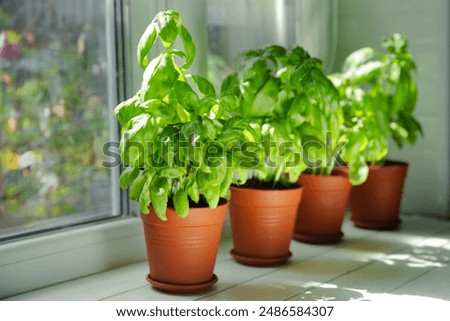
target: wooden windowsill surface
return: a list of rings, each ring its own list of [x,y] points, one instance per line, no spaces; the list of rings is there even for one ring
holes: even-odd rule
[[[129,300],[175,301],[182,300],[269,300],[273,301],[284,300],[379,300],[383,299],[396,300],[415,298],[430,300],[450,300],[450,220],[443,218],[415,215],[404,215],[402,225],[398,231],[372,231],[355,228],[347,217],[343,227],[344,237],[341,243],[334,245],[310,245],[292,241],[291,246],[292,257],[288,264],[280,267],[260,268],[246,266],[236,263],[229,254],[233,243],[227,234],[224,238],[219,251],[215,271],[220,281],[208,292],[198,295],[171,295],[156,291],[146,282],[145,277],[148,272],[147,262],[142,262],[89,276],[8,298],[8,300]]]

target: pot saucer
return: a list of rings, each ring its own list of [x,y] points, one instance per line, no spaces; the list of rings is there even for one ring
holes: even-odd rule
[[[194,284],[173,284],[161,282],[154,279],[148,273],[146,280],[156,289],[164,292],[178,294],[194,294],[198,293],[203,292],[209,289],[218,281],[218,278],[214,273],[212,278],[208,281],[200,283]]]
[[[356,220],[352,219],[353,222],[356,227],[364,229],[379,230],[394,230],[398,229],[399,226],[401,222],[400,218],[393,221],[374,221],[360,220]]]
[[[285,255],[278,257],[255,257],[247,256],[237,253],[233,250],[229,253],[233,256],[236,261],[242,264],[246,265],[264,267],[283,265],[287,262],[292,255],[290,251]]]
[[[339,234],[318,235],[310,234],[302,232],[294,232],[293,239],[297,240],[298,241],[311,244],[331,244],[340,242],[340,241],[344,234],[341,232],[337,233]]]

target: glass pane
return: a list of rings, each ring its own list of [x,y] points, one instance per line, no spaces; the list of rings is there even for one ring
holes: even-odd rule
[[[278,20],[275,8],[276,0],[231,0],[227,1],[213,0],[207,0],[209,53],[208,58],[208,76],[218,89],[221,82],[230,72],[236,65],[237,57],[246,50],[258,48],[268,44],[276,44],[285,45],[285,39],[280,37],[280,31],[283,27],[284,23]]]
[[[110,137],[109,107],[107,82],[109,75],[107,55],[105,12],[105,1],[77,0],[0,0],[0,238],[97,219],[113,215],[112,202],[111,175],[109,170],[101,166],[102,146]]]
[[[312,55],[322,59],[327,69],[332,66],[334,61],[335,43],[337,27],[336,9],[337,1],[327,0],[237,0],[207,0],[208,28],[208,41],[209,45],[208,62],[208,76],[218,88],[222,80],[235,68],[238,56],[249,49],[254,49],[273,44],[289,47],[299,45],[303,47]]]

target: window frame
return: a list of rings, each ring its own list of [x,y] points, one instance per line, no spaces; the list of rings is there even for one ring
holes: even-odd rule
[[[50,285],[144,260],[146,256],[144,239],[142,231],[142,224],[139,218],[131,215],[132,211],[132,205],[129,200],[128,191],[119,189],[118,179],[121,168],[113,168],[112,173],[111,186],[113,201],[112,214],[120,214],[96,221],[82,223],[36,233],[18,238],[11,238],[0,243],[0,299],[12,296]],[[131,81],[131,75],[127,68],[131,57],[128,16],[130,4],[128,0],[105,0],[105,19],[109,69],[114,71],[113,75],[108,78],[108,88],[110,141],[118,141],[119,133],[119,126],[112,112],[118,100],[126,97]]]
[[[123,24],[128,21],[127,17],[120,15],[122,14],[125,0],[104,0],[103,4],[105,11],[104,21],[107,68],[112,71],[106,80],[107,114],[108,114],[107,123],[109,135],[107,141],[116,142],[119,140],[119,132],[118,123],[113,114],[113,110],[117,104],[118,99],[125,97],[123,90],[125,82],[119,78],[119,69],[126,75],[124,47],[122,40],[119,44],[119,40],[125,31]],[[129,215],[128,200],[127,192],[120,189],[118,181],[121,171],[120,167],[110,168],[109,186],[110,185],[109,191],[111,198],[111,209],[88,214],[84,212],[78,212],[68,216],[62,216],[44,223],[38,222],[35,226],[17,230],[0,237],[0,246],[6,242],[55,231],[97,222],[102,222],[125,215]],[[120,36],[116,34],[116,31],[120,32]]]

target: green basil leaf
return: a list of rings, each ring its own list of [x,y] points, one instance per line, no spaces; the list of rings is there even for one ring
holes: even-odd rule
[[[303,48],[299,46],[297,46],[293,48],[287,53],[290,63],[294,66],[298,66],[302,65],[305,61],[311,58],[308,52]]]
[[[120,103],[114,110],[114,114],[118,119],[119,123],[123,126],[131,119],[136,116],[143,112],[141,108],[140,108],[138,104],[139,100],[139,96],[137,95],[131,98]]]
[[[189,147],[187,150],[187,158],[189,162],[189,165],[194,169],[199,169],[203,164],[203,152],[201,146],[197,146],[192,142],[191,141]]]
[[[276,162],[277,164],[274,176],[273,177],[273,182],[276,183],[280,181],[281,177],[284,172],[285,168],[285,163],[284,159],[280,157],[278,161]]]
[[[349,135],[348,140],[343,146],[342,150],[340,154],[341,158],[348,164],[352,162],[354,158],[358,155],[364,154],[368,144],[368,140],[365,134],[361,133],[353,133]]]
[[[217,165],[219,166],[210,167],[211,171],[208,175],[207,173],[207,178],[206,178],[209,182],[209,184],[216,185],[220,185],[224,178],[226,174],[226,165],[223,161],[223,159],[222,159],[218,161],[222,162],[221,163]]]
[[[303,124],[298,127],[298,130],[301,135],[305,137],[314,137],[314,140],[316,140],[320,142],[325,142],[325,133],[322,132],[315,127],[310,124],[311,123],[304,122]]]
[[[354,68],[356,68],[364,64],[370,60],[375,57],[376,53],[374,49],[369,47],[365,47],[355,51],[348,56],[345,61],[342,68],[343,72],[345,73]]]
[[[220,98],[219,103],[224,110],[228,111],[232,111],[236,109],[240,106],[240,102],[237,96],[226,94],[228,95],[224,95]]]
[[[235,183],[240,185],[245,184],[248,178],[248,169],[239,167],[237,170],[236,169],[234,181]]]
[[[144,71],[143,80],[141,85],[140,94],[141,100],[145,101],[151,99],[162,99],[169,93],[179,76],[179,73],[174,64],[172,56],[168,53],[164,53],[151,61]]]
[[[260,90],[263,85],[267,84],[270,73],[268,66],[266,62],[263,58],[256,58],[245,59],[241,65],[239,69],[238,77],[241,79],[239,87],[241,92],[248,96],[254,95]]]
[[[304,160],[307,161],[308,168],[316,169],[319,167],[327,166],[327,150],[326,145],[324,141],[317,140],[317,137],[311,136],[304,136],[302,137]]]
[[[199,176],[199,173],[206,174],[204,173],[208,174],[211,173],[211,168],[206,165],[204,160],[203,162],[202,160],[202,162],[199,169],[201,170],[198,173]]]
[[[169,167],[162,169],[159,174],[161,175],[160,176],[173,179],[179,178],[186,175],[186,169],[182,167]]]
[[[230,185],[232,184],[234,176],[234,169],[231,167],[230,167],[226,169],[226,172],[222,181],[220,185],[220,196],[226,199],[229,199],[230,197]]]
[[[202,123],[204,130],[204,132],[209,140],[214,140],[217,135],[219,129],[220,130],[222,128],[222,124],[221,126],[220,122],[218,126],[217,123],[210,119],[205,117],[202,117]]]
[[[361,155],[354,155],[351,162],[349,164],[348,162],[349,172],[349,178],[352,185],[359,185],[365,182],[368,176],[369,172],[369,170],[365,160],[363,156]]]
[[[237,141],[238,142],[244,140],[242,132],[237,131],[230,129],[226,129],[228,130],[223,130],[219,136],[218,135],[217,141],[223,143],[224,145],[228,145],[229,144]]]
[[[127,136],[123,139],[127,140],[131,140],[132,139],[143,130],[146,128],[149,123],[150,119],[150,115],[146,114],[141,114],[139,115],[134,117],[130,120],[125,129],[122,136]]]
[[[175,109],[171,106],[167,104],[163,101],[159,99],[150,99],[141,104],[141,107],[145,109],[145,112],[151,115],[154,119],[158,119],[158,126],[154,126],[155,128],[164,126],[172,123],[177,120],[177,114]]]
[[[169,10],[164,12],[159,13],[155,18],[156,23],[156,27],[159,36],[164,47],[169,48],[173,45],[178,35],[178,31],[177,24],[180,19],[178,13],[172,10]]]
[[[195,45],[190,34],[186,28],[182,25],[178,23],[178,29],[180,38],[181,38],[186,56],[186,60],[182,68],[185,69],[189,68],[192,64],[194,60],[196,51],[195,46]]]
[[[274,58],[276,58],[281,57],[286,55],[286,49],[281,46],[277,45],[272,45],[265,48],[265,49],[267,56]]]
[[[187,193],[183,190],[179,189],[174,195],[173,199],[175,210],[179,217],[183,218],[187,216],[189,213],[189,202]]]
[[[161,132],[158,137],[158,141],[156,144],[156,148],[161,158],[165,160],[166,164],[171,167],[173,166],[173,161],[176,153],[177,153],[179,146],[179,127],[175,125],[165,126]]]
[[[203,172],[205,171],[199,170],[197,173],[197,180],[203,194],[205,193],[205,190],[210,188],[213,186],[218,185],[221,183],[219,182],[212,182],[214,181],[209,178],[211,178],[210,173],[211,175],[211,168],[209,173]]]
[[[134,181],[139,174],[139,168],[131,167],[127,167],[121,174],[119,180],[119,184],[122,189],[124,189],[133,181]]]
[[[151,148],[145,148],[155,139],[158,130],[155,119],[151,118],[145,119],[148,115],[142,118],[139,116],[134,117],[127,125],[130,129],[123,130],[121,137],[119,148],[121,158],[125,166],[142,167],[146,159],[148,159],[148,156],[153,154]]]
[[[211,96],[216,97],[216,93],[213,85],[205,78],[201,76],[196,75],[192,75],[191,77],[197,86],[199,90],[203,95],[207,96]]]
[[[178,100],[181,105],[189,112],[193,112],[198,106],[200,102],[199,98],[195,92],[188,83],[181,81],[177,81],[174,83],[173,90],[174,98]]]
[[[220,185],[205,185],[204,189],[202,186],[203,195],[205,196],[205,197],[207,201],[210,208],[216,208],[219,202],[220,198],[221,191],[220,189]]]
[[[144,147],[148,138],[153,138],[147,135],[154,135],[155,132],[152,130],[147,130],[148,121],[149,119],[145,117],[137,116],[130,121],[127,125],[130,129],[123,130],[121,137],[119,148],[121,158],[124,165],[139,168],[143,165],[145,156],[145,152]]]
[[[152,176],[147,172],[136,179],[135,179],[130,188],[130,198],[134,200],[138,200],[140,195],[141,195],[145,184],[148,182],[146,181],[151,181]],[[151,182],[147,183],[150,184],[150,183]]]
[[[405,109],[407,106],[410,107],[409,102],[411,95],[410,85],[411,87],[415,83],[410,81],[410,77],[404,72],[400,71],[400,75],[396,81],[394,94],[392,98],[391,113],[398,113]]]
[[[376,163],[384,159],[386,156],[388,152],[388,137],[382,134],[376,133],[372,133],[369,140],[368,141],[366,153],[366,157],[367,161]]]
[[[188,142],[191,146],[195,146],[197,145],[197,141],[201,141],[205,133],[204,134],[204,129],[199,120],[196,119],[188,123],[182,125],[180,131],[180,135],[183,140]]]
[[[202,99],[201,100],[197,110],[196,111],[196,115],[204,115],[208,116],[210,115],[210,111],[213,110],[214,107],[218,105],[217,100],[216,98],[209,96],[207,96]],[[214,118],[216,117],[211,117]]]
[[[357,84],[362,83],[372,80],[383,72],[384,65],[382,62],[376,61],[372,61],[355,68],[348,70],[344,75],[345,78],[350,79],[353,83]]]
[[[200,192],[199,187],[195,178],[188,183],[187,188],[187,192],[192,201],[193,201],[196,203],[198,203],[200,195]]]
[[[225,163],[224,158],[225,154],[224,150],[224,146],[218,142],[214,141],[209,141],[211,142],[205,142],[207,143],[203,146],[204,156],[204,164],[211,168],[223,166]]]
[[[302,161],[300,165],[299,163],[299,166],[295,166],[289,167],[287,168],[288,176],[288,181],[291,183],[295,183],[297,182],[300,175],[306,168],[306,167]]]
[[[229,130],[227,129],[242,131],[248,128],[249,126],[249,120],[245,118],[237,116],[230,118],[225,122],[224,127],[223,125],[224,130]]]
[[[174,104],[176,109],[176,113],[181,122],[186,123],[188,123],[190,120],[191,119],[190,114],[180,103],[175,102],[172,104]]]
[[[152,182],[150,189],[150,197],[153,208],[158,218],[166,222],[167,218],[166,213],[168,200],[169,186],[167,179],[163,178],[158,178]]]
[[[254,99],[244,101],[243,108],[244,106],[244,116],[249,117],[260,117],[267,116],[272,114],[276,104],[279,90],[275,80],[270,78],[264,85],[257,93],[254,97]]]
[[[149,196],[147,197],[140,197],[139,199],[140,213],[143,214],[149,214],[149,208],[148,210],[149,202],[148,203],[147,200],[150,201],[150,197]],[[147,193],[146,191],[143,196],[149,195],[148,191]]]
[[[144,69],[148,66],[148,58],[147,56],[155,42],[157,34],[156,28],[156,24],[157,23],[153,22],[148,25],[148,26],[142,35],[139,41],[137,48],[137,59],[140,66]]]
[[[140,213],[141,212],[143,214],[148,214],[149,212],[148,206],[150,205],[151,201],[150,193],[150,189],[151,179],[147,180],[143,186],[142,190],[139,196]]]
[[[239,97],[240,95],[239,82],[238,78],[238,74],[239,73],[235,72],[226,77],[222,83],[221,88],[221,96],[228,95]]]

